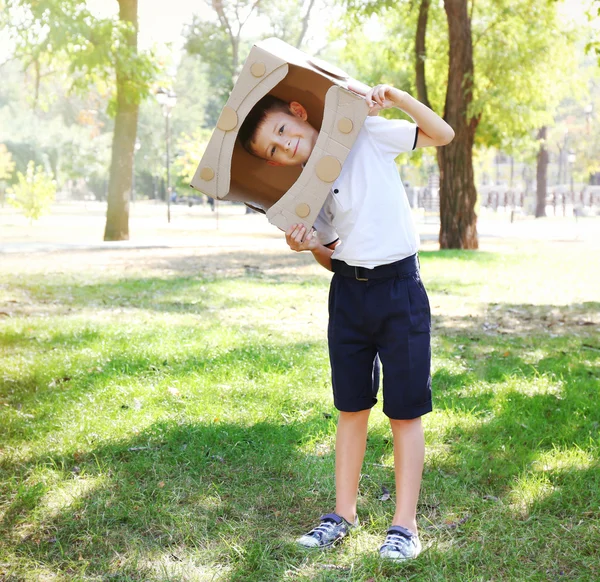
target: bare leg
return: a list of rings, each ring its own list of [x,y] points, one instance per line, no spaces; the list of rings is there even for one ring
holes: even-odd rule
[[[417,534],[416,512],[420,489],[425,455],[424,435],[421,418],[407,420],[396,420],[390,419],[394,440],[394,454],[396,489],[396,509],[392,524],[402,526]]]
[[[356,515],[357,495],[361,469],[366,448],[367,428],[370,409],[357,412],[340,412],[336,437],[336,513],[353,524]]]

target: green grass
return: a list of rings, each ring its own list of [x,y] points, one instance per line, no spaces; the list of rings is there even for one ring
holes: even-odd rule
[[[387,580],[600,580],[600,417],[599,324],[600,272],[591,268],[591,256],[557,245],[500,252],[430,252],[421,254],[423,277],[428,287],[435,319],[433,387],[436,407],[425,419],[427,454],[419,512],[420,533],[426,549],[418,561],[403,565],[383,564],[375,554],[393,512],[392,501],[380,501],[383,486],[393,491],[392,448],[388,424],[378,405],[371,418],[368,449],[360,485],[359,510],[363,525],[341,548],[321,554],[303,553],[290,542],[333,506],[335,412],[331,402],[325,333],[328,274],[314,270],[303,276],[293,269],[272,272],[254,268],[186,273],[161,271],[142,259],[137,269],[44,268],[2,273],[0,291],[0,339],[0,580],[382,581]]]

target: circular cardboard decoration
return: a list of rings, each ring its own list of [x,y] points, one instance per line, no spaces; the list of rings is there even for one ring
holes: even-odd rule
[[[218,128],[224,131],[229,131],[233,129],[237,126],[238,121],[237,114],[234,109],[229,106],[225,106],[222,111],[217,124]]]
[[[332,182],[337,179],[341,171],[341,164],[338,159],[333,156],[325,156],[319,160],[316,166],[316,173],[319,178],[325,182]]]
[[[266,66],[264,63],[260,62],[255,62],[251,67],[251,71],[252,75],[256,77],[263,77],[266,71]]]
[[[341,133],[348,134],[352,132],[353,128],[353,123],[349,118],[345,117],[338,121],[338,128]]]
[[[207,166],[201,169],[200,174],[200,178],[205,181],[209,181],[213,179],[215,174],[213,169]]]
[[[308,58],[308,63],[317,69],[332,77],[342,80],[348,80],[350,77],[346,72],[339,68],[325,61],[315,57]]]
[[[298,216],[302,218],[306,218],[310,213],[310,209],[309,205],[305,203],[302,203],[297,205],[295,211]]]

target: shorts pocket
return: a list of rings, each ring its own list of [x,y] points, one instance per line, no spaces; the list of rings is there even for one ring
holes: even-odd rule
[[[409,277],[407,281],[408,292],[410,304],[410,310],[411,330],[419,332],[431,332],[431,318],[430,305],[427,293],[418,273]]]

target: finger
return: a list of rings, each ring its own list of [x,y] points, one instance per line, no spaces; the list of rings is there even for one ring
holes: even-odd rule
[[[304,226],[301,226],[297,231],[296,235],[295,236],[295,240],[299,243],[301,243],[306,230]]]
[[[348,82],[348,89],[363,96],[367,94],[370,89],[369,86],[355,79],[350,79]]]
[[[380,105],[376,104],[374,104],[369,110],[369,114],[373,114],[377,113],[382,109]]]

